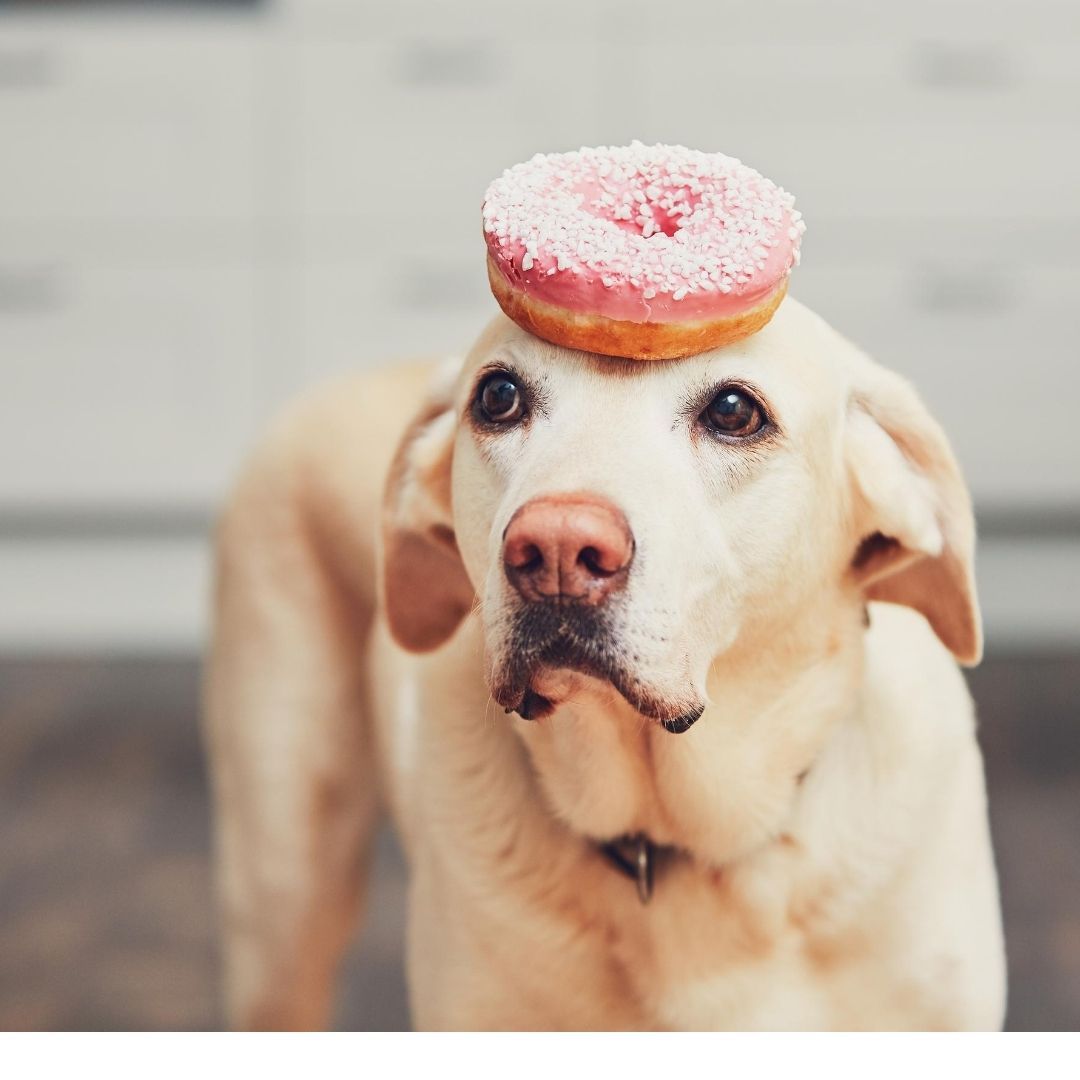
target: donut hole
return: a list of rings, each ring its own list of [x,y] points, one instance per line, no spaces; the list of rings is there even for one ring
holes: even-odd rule
[[[700,196],[687,195],[681,199],[672,208],[670,199],[648,200],[644,203],[633,202],[628,208],[626,203],[597,207],[598,215],[613,223],[623,230],[638,236],[674,236],[694,213],[700,201]]]
[[[678,222],[684,215],[681,210],[674,214],[670,214],[666,211],[654,207],[654,217],[659,227],[658,232],[669,237],[673,236],[678,229],[682,227]]]

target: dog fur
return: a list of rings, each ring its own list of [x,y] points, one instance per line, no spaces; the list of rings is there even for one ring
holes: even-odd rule
[[[335,383],[298,402],[272,429],[247,466],[219,530],[214,633],[206,684],[206,734],[213,774],[229,1019],[235,1027],[314,1028],[329,1022],[335,969],[363,908],[367,862],[379,817],[392,817],[409,862],[407,970],[415,1026],[431,1029],[993,1029],[1003,1024],[1005,981],[999,906],[972,704],[956,662],[976,663],[982,648],[972,569],[974,530],[969,498],[945,438],[905,381],[879,367],[791,297],[769,325],[748,340],[678,362],[632,362],[559,349],[496,317],[466,359],[408,365]],[[627,582],[602,626],[614,678],[585,663],[521,665],[521,604],[504,575],[499,547],[510,516],[531,497],[592,492],[625,512],[637,546]],[[767,435],[744,446],[712,439],[693,424],[703,400],[731,381],[753,388],[773,418]],[[491,367],[514,371],[533,393],[534,413],[511,431],[484,431],[471,418],[478,377]],[[647,906],[600,852],[600,842],[640,831],[658,845],[655,894]],[[551,715],[531,722],[506,712],[529,686],[555,705]],[[681,735],[656,722],[701,709],[700,719]]]

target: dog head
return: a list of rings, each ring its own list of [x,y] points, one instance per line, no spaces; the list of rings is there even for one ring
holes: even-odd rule
[[[384,591],[389,626],[401,646],[430,651],[447,639],[475,604],[484,628],[491,694],[505,708],[538,717],[571,694],[616,692],[640,714],[677,733],[691,726],[710,699],[709,673],[717,658],[745,645],[783,640],[785,628],[824,612],[859,621],[869,598],[905,604],[919,611],[961,662],[975,663],[982,647],[972,575],[974,529],[968,494],[943,434],[905,381],[877,366],[805,308],[789,298],[766,329],[734,345],[675,362],[626,361],[565,350],[532,337],[501,316],[488,327],[459,370],[433,391],[400,446],[387,489],[384,514]]]

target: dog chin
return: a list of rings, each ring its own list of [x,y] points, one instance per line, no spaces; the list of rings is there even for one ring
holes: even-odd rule
[[[687,731],[703,714],[704,704],[695,698],[672,699],[643,687],[640,683],[617,674],[600,675],[588,663],[581,666],[569,664],[560,667],[538,666],[522,683],[521,678],[500,680],[492,688],[492,696],[508,713],[515,712],[526,720],[538,720],[553,713],[565,700],[595,691],[601,697],[605,689],[612,689],[641,716],[657,722],[669,732],[677,734]]]
[[[515,612],[499,658],[493,666],[492,695],[508,712],[516,712],[526,719],[539,719],[549,714],[573,687],[585,688],[592,679],[612,687],[638,714],[658,722],[667,730],[676,733],[685,731],[701,716],[705,704],[693,693],[666,693],[644,683],[626,662],[610,613],[583,604],[533,603]]]

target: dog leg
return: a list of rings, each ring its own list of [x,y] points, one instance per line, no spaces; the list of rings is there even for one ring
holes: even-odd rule
[[[214,639],[207,671],[205,725],[216,806],[216,859],[223,918],[227,1021],[235,1028],[306,1029],[325,1027],[330,1021],[336,968],[358,921],[371,842],[378,816],[374,753],[364,717],[363,650],[370,620],[369,601],[336,577],[303,501],[302,483],[289,484],[287,462],[256,460],[232,504],[219,536]]]

